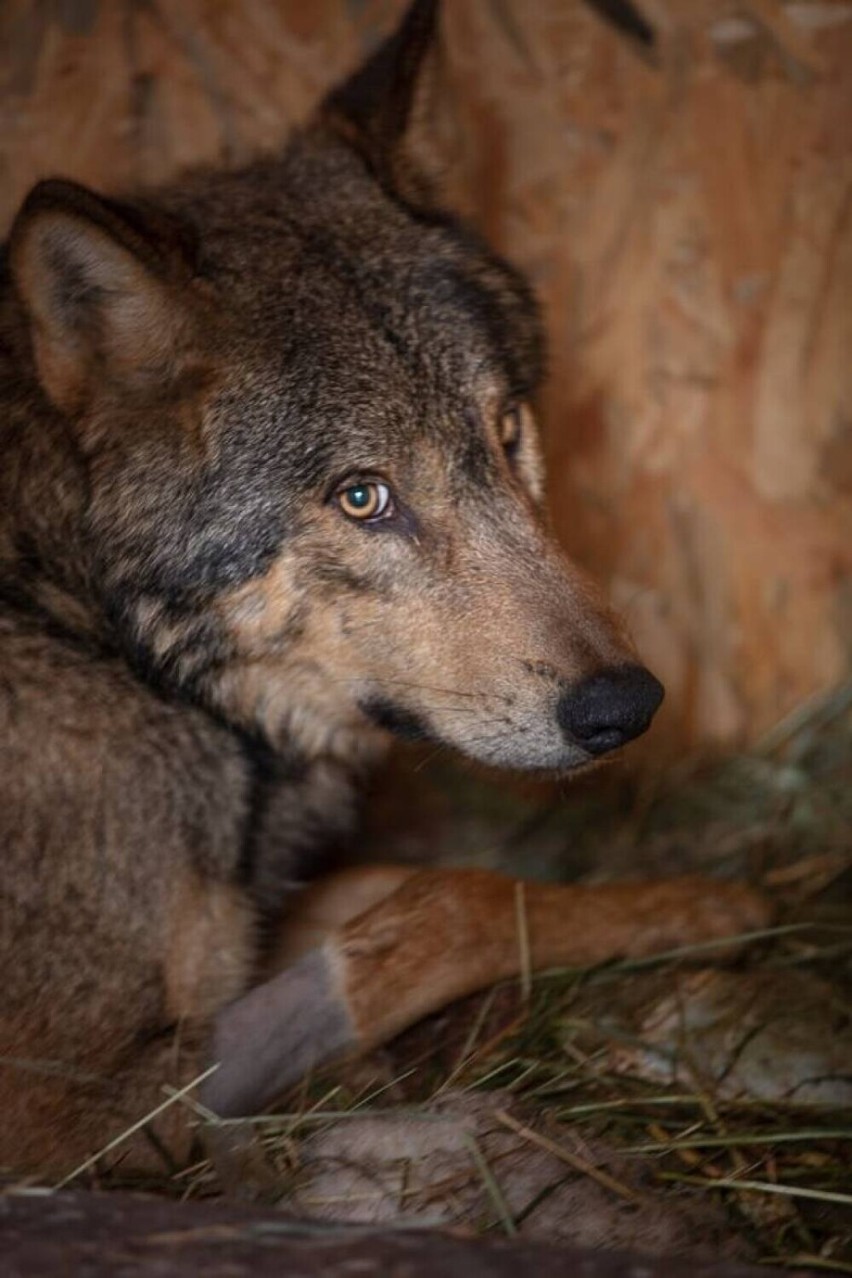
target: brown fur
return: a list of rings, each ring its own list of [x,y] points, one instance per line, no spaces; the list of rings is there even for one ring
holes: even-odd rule
[[[322,868],[322,849],[347,837],[362,768],[386,746],[389,729],[424,733],[488,762],[547,770],[579,767],[614,741],[593,747],[578,699],[602,676],[612,715],[627,711],[623,739],[644,729],[660,696],[598,592],[558,550],[541,520],[541,460],[529,403],[541,374],[541,335],[528,287],[468,231],[438,210],[405,150],[404,126],[437,6],[420,0],[397,33],[280,155],[233,173],[198,173],[164,190],[111,201],[66,182],[41,183],[26,200],[13,228],[0,279],[0,829],[3,849],[0,1028],[0,1164],[65,1169],[162,1101],[162,1084],[186,1081],[223,1051],[221,1108],[261,1102],[275,1083],[353,1040],[373,1041],[374,976],[360,995],[320,948],[259,986],[265,955],[293,889]],[[505,955],[507,919],[486,891],[477,905],[466,878],[442,881],[426,913],[408,910],[405,886],[375,907],[429,933],[447,908],[440,955],[410,938],[392,951],[396,1025],[441,993],[452,947],[493,928]],[[360,527],[341,512],[339,488],[362,480],[390,485],[395,499],[382,525]],[[590,895],[582,924],[601,956],[621,942],[627,918],[611,929]],[[188,1129],[175,1108],[150,1131],[155,1150],[186,1154]],[[711,926],[700,913],[681,917],[680,932]],[[733,928],[743,915],[720,890],[724,917]],[[503,962],[476,974],[490,980],[506,969]]]

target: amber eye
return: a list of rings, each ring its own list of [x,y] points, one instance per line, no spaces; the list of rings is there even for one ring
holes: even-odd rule
[[[363,522],[375,520],[388,514],[391,507],[391,495],[388,485],[375,481],[365,481],[350,485],[338,492],[337,501],[342,512],[349,518]]]
[[[520,406],[514,406],[503,413],[500,423],[499,431],[500,441],[506,455],[511,459],[517,452],[521,441],[522,431],[522,410]]]

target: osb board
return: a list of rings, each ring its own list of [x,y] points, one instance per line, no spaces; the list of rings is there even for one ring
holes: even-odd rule
[[[501,249],[531,274],[544,304],[552,345],[551,376],[543,399],[556,527],[568,548],[605,578],[633,621],[643,654],[669,685],[669,709],[657,730],[657,742],[752,739],[793,705],[849,673],[852,603],[852,3],[763,0],[644,0],[657,42],[651,57],[580,0],[450,0],[446,4],[438,82],[439,131],[451,194]],[[28,184],[58,171],[107,188],[156,180],[199,160],[234,162],[278,143],[285,131],[393,20],[401,5],[393,0],[7,0],[0,8],[0,221],[6,225]]]

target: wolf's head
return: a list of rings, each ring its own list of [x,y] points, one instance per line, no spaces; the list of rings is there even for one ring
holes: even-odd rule
[[[435,208],[407,152],[407,130],[421,69],[432,38],[436,4],[420,2],[367,64],[335,92],[282,156],[237,172],[200,174],[147,198],[117,203],[66,182],[43,182],[28,197],[12,231],[10,259],[16,292],[27,313],[38,381],[86,471],[79,538],[95,599],[120,643],[149,677],[183,690],[243,727],[316,751],[348,751],[386,731],[437,739],[487,762],[526,768],[573,768],[644,732],[662,697],[661,685],[637,663],[624,633],[593,586],[550,539],[542,514],[542,466],[531,403],[542,373],[542,337],[536,308],[526,283],[467,229]]]

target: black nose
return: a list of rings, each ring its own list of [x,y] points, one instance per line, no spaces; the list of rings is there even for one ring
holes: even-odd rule
[[[664,690],[659,681],[642,666],[622,666],[593,675],[563,694],[557,708],[557,718],[564,733],[590,753],[596,755],[603,754],[642,734],[648,727],[663,698]]]

